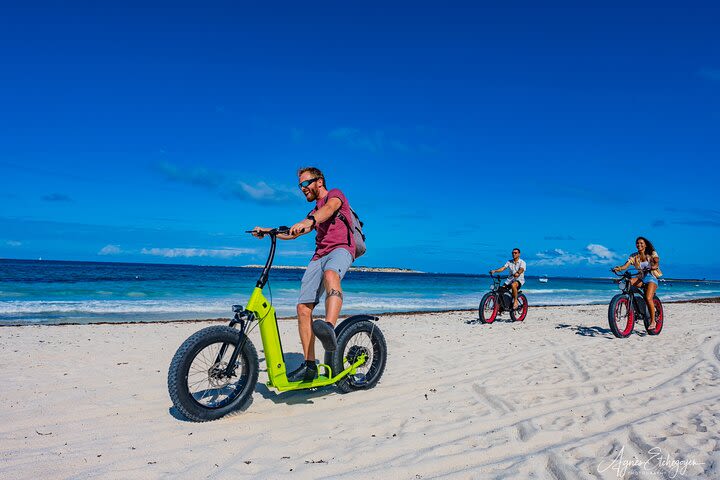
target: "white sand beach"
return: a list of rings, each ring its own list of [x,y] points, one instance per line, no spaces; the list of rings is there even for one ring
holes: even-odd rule
[[[607,328],[607,306],[531,307],[526,322],[513,324],[501,319],[490,325],[475,324],[476,311],[384,316],[380,321],[389,349],[386,372],[376,389],[341,395],[332,388],[279,394],[265,388],[262,345],[256,331],[251,335],[261,357],[260,384],[244,410],[211,423],[193,423],[178,417],[167,394],[166,377],[171,356],[186,337],[211,323],[0,327],[0,479],[300,478],[356,479],[501,478],[720,478],[720,304],[666,304],[664,331],[657,337],[646,336],[640,325],[629,339],[615,339]],[[289,367],[295,367],[301,357],[295,321],[280,321]]]

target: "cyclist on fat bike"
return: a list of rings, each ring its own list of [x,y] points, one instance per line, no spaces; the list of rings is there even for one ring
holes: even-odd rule
[[[663,275],[659,268],[659,256],[651,242],[644,237],[641,236],[636,238],[636,244],[637,252],[631,254],[625,264],[613,268],[614,272],[622,271],[632,266],[638,270],[638,274],[636,278],[631,279],[631,284],[639,288],[644,288],[645,298],[649,310],[650,318],[650,322],[648,328],[653,331],[656,328],[654,296],[658,287],[658,279]]]
[[[504,271],[506,269],[510,269],[510,274],[504,283],[506,288],[511,288],[513,297],[513,307],[515,310],[518,306],[518,290],[525,282],[524,274],[526,270],[526,264],[524,260],[520,259],[520,248],[515,248],[512,252],[512,259],[508,261],[502,267],[488,272],[492,275],[496,273]]]
[[[355,243],[354,236],[349,230],[349,224],[337,217],[341,215],[346,219],[353,219],[348,201],[339,189],[327,190],[324,174],[318,169],[311,166],[298,170],[299,186],[308,202],[316,202],[315,206],[305,218],[292,226],[289,234],[276,236],[284,240],[292,240],[315,229],[317,233],[315,252],[302,278],[300,293],[297,305],[298,325],[305,361],[300,367],[288,374],[288,381],[309,381],[317,377],[317,367],[315,361],[315,336],[319,339],[326,351],[335,351],[337,344],[334,327],[338,319],[343,303],[343,294],[340,282],[355,259]],[[312,312],[325,292],[325,321],[320,320],[312,321]],[[255,227],[255,236],[260,238],[271,229]]]

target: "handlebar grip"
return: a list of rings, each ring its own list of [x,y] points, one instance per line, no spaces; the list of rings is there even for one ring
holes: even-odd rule
[[[290,230],[290,228],[286,226],[281,226],[266,231],[262,231],[261,233],[266,234],[279,234],[288,233]],[[248,230],[244,232],[247,233],[252,233],[250,234],[257,232],[254,230]]]

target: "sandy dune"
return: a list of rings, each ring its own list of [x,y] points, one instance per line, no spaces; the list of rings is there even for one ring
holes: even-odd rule
[[[720,304],[668,304],[664,332],[656,338],[637,333],[626,339],[617,339],[608,331],[605,306],[531,308],[526,323],[514,324],[500,320],[491,325],[471,324],[477,313],[465,312],[387,316],[379,321],[389,345],[388,365],[381,383],[373,390],[340,396],[333,388],[277,395],[260,383],[251,401],[241,412],[212,423],[198,424],[183,420],[172,408],[166,389],[167,367],[176,348],[188,336],[208,323],[192,323],[0,328],[0,478],[335,478],[568,478],[720,478]],[[285,348],[291,353],[300,350],[294,321],[282,321]],[[296,352],[287,354],[291,368],[301,360]],[[261,341],[254,332],[252,338],[262,357]]]

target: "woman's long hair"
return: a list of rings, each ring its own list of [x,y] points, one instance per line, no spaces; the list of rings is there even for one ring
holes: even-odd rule
[[[655,250],[654,245],[647,238],[640,236],[636,238],[636,243],[640,240],[644,241],[646,246],[645,251],[645,255],[649,257],[650,256],[652,256],[652,254]]]

